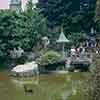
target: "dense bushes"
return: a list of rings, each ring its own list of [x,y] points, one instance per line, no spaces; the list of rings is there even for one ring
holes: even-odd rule
[[[50,51],[45,52],[41,53],[40,59],[39,57],[36,61],[38,61],[36,62],[43,65],[50,64],[57,62],[61,59],[61,56],[58,52],[50,50]]]

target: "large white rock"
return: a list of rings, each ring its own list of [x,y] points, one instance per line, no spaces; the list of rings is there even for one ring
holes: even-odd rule
[[[21,65],[18,65],[11,70],[13,72],[20,73],[24,73],[30,72],[34,71],[32,72],[37,71],[38,71],[38,64],[34,61],[32,62]]]

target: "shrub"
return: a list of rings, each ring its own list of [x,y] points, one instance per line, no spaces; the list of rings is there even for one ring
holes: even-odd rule
[[[27,56],[24,55],[19,58],[15,59],[16,60],[16,64],[23,64],[28,60]]]
[[[50,50],[51,51],[44,52],[46,53],[41,53],[40,59],[39,57],[36,61],[38,61],[36,62],[43,65],[47,64],[51,64],[57,62],[61,59],[61,56],[58,52]]]

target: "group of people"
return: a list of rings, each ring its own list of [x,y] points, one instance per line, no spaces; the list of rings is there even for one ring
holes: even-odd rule
[[[85,52],[85,48],[83,47],[76,48],[72,47],[70,51],[72,57],[73,56],[79,57],[80,54],[84,54]]]

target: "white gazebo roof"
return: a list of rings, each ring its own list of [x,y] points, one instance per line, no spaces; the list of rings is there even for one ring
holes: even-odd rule
[[[64,43],[71,42],[65,37],[67,36],[65,36],[63,31],[62,30],[58,40],[56,41],[59,43]]]

